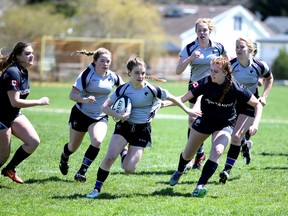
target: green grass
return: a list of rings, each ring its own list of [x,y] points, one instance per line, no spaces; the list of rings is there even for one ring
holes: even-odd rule
[[[0,209],[0,215],[115,215],[274,215],[288,215],[287,203],[288,185],[288,155],[287,130],[288,126],[287,105],[288,87],[274,86],[268,99],[257,136],[252,137],[254,144],[252,151],[253,158],[251,164],[244,165],[240,156],[231,174],[231,179],[224,185],[218,184],[218,176],[225,163],[226,152],[222,159],[218,169],[207,185],[208,193],[204,199],[192,198],[191,193],[196,184],[201,172],[196,170],[192,170],[183,175],[178,185],[170,187],[168,182],[173,172],[177,167],[179,155],[186,143],[187,123],[184,112],[174,106],[160,110],[158,117],[153,122],[153,147],[146,149],[142,160],[134,175],[124,175],[121,169],[119,159],[115,163],[98,199],[93,200],[85,198],[85,195],[93,189],[98,167],[106,152],[109,140],[115,123],[110,119],[108,134],[102,146],[100,153],[88,171],[86,183],[79,183],[72,180],[81,163],[83,155],[89,144],[88,135],[77,152],[71,156],[68,176],[62,176],[58,169],[59,157],[64,145],[68,140],[69,135],[67,122],[73,102],[67,98],[72,84],[63,86],[58,85],[52,86],[33,84],[29,98],[37,98],[45,95],[50,97],[51,105],[46,107],[28,108],[22,110],[29,118],[39,133],[42,142],[35,152],[16,169],[18,174],[25,182],[24,186],[12,182],[9,178],[0,177],[0,192],[1,196]],[[161,85],[177,96],[186,91],[187,82],[169,82]],[[13,137],[11,157],[22,142]],[[182,119],[162,119],[160,114],[170,114],[182,116]],[[210,139],[205,142],[205,150],[208,155],[211,146]]]

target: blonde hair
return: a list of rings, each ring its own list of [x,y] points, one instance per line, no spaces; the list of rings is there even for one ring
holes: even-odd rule
[[[209,31],[209,33],[214,32],[212,31],[216,32],[216,27],[212,22],[210,18],[200,18],[196,21],[195,26],[195,32],[197,32],[198,25],[203,23],[206,24],[207,24]]]
[[[250,53],[253,58],[257,53],[257,43],[255,47],[255,43],[253,43],[253,41],[247,38],[242,37],[238,37],[240,38],[236,39],[236,42],[243,41],[245,42],[248,48],[249,52],[249,55]]]
[[[98,60],[101,55],[106,54],[110,55],[112,58],[112,54],[108,49],[104,48],[100,47],[102,48],[99,48],[95,51],[91,52],[93,51],[79,50],[78,52],[78,50],[74,52],[71,53],[71,55],[77,54],[78,55],[82,54],[88,56],[94,55],[93,56],[93,60],[96,61]]]

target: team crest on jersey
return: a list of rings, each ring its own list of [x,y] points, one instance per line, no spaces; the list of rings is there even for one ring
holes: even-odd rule
[[[193,84],[192,84],[194,88],[198,88],[199,86],[198,82],[193,82]]]
[[[19,84],[17,80],[11,80],[10,84],[12,85],[10,86],[13,86],[17,87]]]

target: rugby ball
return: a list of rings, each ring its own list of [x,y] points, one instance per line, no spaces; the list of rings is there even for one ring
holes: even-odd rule
[[[130,114],[132,106],[131,101],[129,97],[125,95],[122,95],[118,97],[112,106],[112,109],[118,113],[120,113],[129,112]],[[114,117],[113,117],[113,119],[115,122],[119,122],[121,120],[116,118]]]

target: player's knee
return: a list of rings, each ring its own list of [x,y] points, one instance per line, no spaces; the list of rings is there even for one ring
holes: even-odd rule
[[[29,148],[36,149],[38,147],[41,141],[39,137],[38,138],[34,138],[30,140],[27,144],[29,146],[31,147]]]
[[[224,151],[224,148],[221,146],[216,146],[214,150],[214,151],[218,158],[220,158],[222,155]]]
[[[111,167],[111,166],[114,162],[116,159],[116,157],[112,156],[108,156],[110,155],[106,156],[104,162],[106,166]]]

